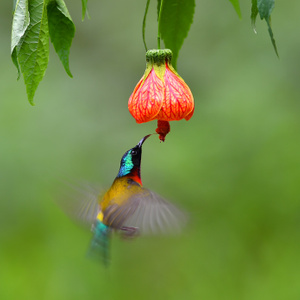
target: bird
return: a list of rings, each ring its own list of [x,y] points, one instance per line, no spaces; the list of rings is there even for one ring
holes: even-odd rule
[[[97,195],[96,191],[90,189],[87,193],[84,192],[83,201],[78,201],[82,204],[76,206],[75,218],[87,224],[91,224],[91,230],[93,234],[88,252],[88,255],[99,260],[107,267],[110,262],[110,241],[113,232],[119,232],[122,238],[127,239],[135,238],[140,235],[166,234],[180,232],[187,220],[187,216],[185,212],[153,191],[144,187],[141,178],[141,170],[142,144],[152,135],[150,134],[142,138],[137,145],[129,150],[122,156],[118,173],[109,189],[103,194]]]

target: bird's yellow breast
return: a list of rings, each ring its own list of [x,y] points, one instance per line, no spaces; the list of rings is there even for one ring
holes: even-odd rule
[[[106,192],[100,202],[101,212],[105,212],[106,208],[114,204],[121,206],[126,203],[127,200],[133,195],[139,193],[143,190],[142,186],[138,183],[127,177],[123,177],[119,178],[116,178],[109,190]]]

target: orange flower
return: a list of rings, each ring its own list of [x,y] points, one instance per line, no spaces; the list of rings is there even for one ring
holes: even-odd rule
[[[192,117],[194,110],[194,100],[191,92],[188,86],[171,65],[172,51],[168,49],[164,49],[162,50],[149,50],[146,54],[146,68],[145,73],[138,83],[129,99],[128,105],[129,111],[136,120],[137,123],[142,123],[154,120],[158,120],[158,127],[156,131],[159,135],[160,140],[164,141],[166,135],[170,130],[169,121],[179,120],[184,119],[188,120]]]

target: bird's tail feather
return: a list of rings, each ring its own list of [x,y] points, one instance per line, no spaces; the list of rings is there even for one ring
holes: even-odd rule
[[[98,260],[102,261],[102,263],[106,266],[108,266],[110,261],[109,249],[110,243],[110,239],[111,229],[107,226],[97,219],[96,223],[93,228],[94,236],[91,242],[91,244],[87,255]]]

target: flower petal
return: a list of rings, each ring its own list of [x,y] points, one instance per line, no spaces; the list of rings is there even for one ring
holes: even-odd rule
[[[183,80],[183,79],[170,70],[166,64],[166,69],[164,78],[165,90],[163,104],[159,113],[156,117],[156,119],[168,121],[176,120],[180,120],[184,118],[192,116],[192,112],[194,108],[194,100],[191,92],[187,84]]]
[[[162,106],[164,93],[164,88],[162,80],[156,76],[154,69],[152,69],[144,81],[144,75],[135,88],[132,94],[129,99],[128,106],[129,111],[136,120],[137,123],[141,123],[150,121],[154,119],[159,112]]]
[[[184,117],[187,122],[193,115],[194,113],[194,107],[193,110],[188,114]]]

